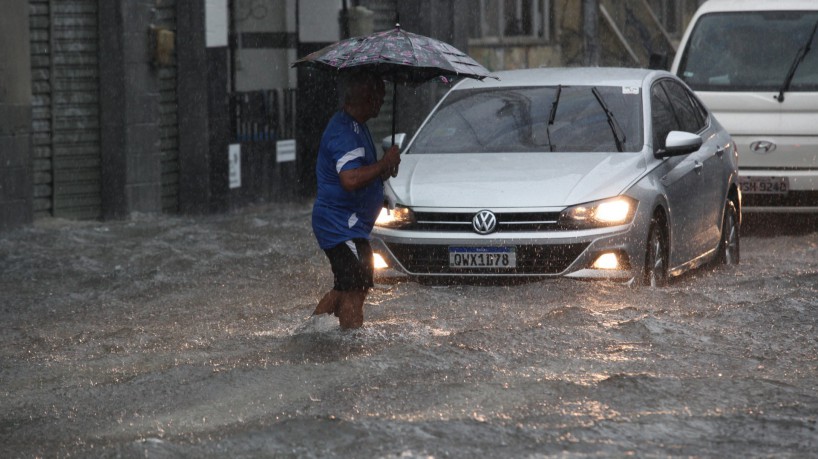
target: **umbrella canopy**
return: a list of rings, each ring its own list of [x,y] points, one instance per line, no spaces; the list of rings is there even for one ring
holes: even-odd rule
[[[294,62],[292,66],[307,66],[339,72],[355,70],[363,70],[375,73],[387,80],[397,83],[419,83],[441,76],[482,79],[489,76],[489,71],[464,53],[444,42],[428,37],[404,31],[397,25],[394,29],[363,36],[346,39],[310,54]]]
[[[436,77],[466,77],[481,80],[490,75],[488,70],[461,51],[445,42],[401,30],[397,23],[394,29],[359,37],[355,37],[340,41],[308,55],[294,62],[291,67],[305,66],[332,71],[339,74],[346,71],[365,71],[374,73],[385,79],[393,82],[393,93],[397,93],[397,83],[421,83]],[[396,121],[397,117],[396,104],[393,104],[392,121],[392,143],[395,144]]]

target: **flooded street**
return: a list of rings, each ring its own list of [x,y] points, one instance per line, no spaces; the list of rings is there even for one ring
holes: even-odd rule
[[[813,218],[798,228],[777,218],[750,221],[743,238],[741,266],[699,270],[662,289],[634,288],[618,284],[555,279],[512,285],[429,286],[411,282],[378,285],[367,302],[364,328],[343,333],[334,318],[309,319],[316,302],[332,283],[328,262],[311,235],[309,203],[258,207],[227,215],[200,217],[137,216],[121,222],[44,221],[0,236],[0,457],[377,457],[392,458],[686,456],[713,457],[814,457],[818,448],[818,232]]]

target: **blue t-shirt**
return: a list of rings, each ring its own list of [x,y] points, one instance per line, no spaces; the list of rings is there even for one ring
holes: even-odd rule
[[[344,111],[339,111],[332,117],[322,136],[316,164],[317,188],[317,196],[313,207],[312,218],[313,231],[322,249],[329,249],[352,239],[359,238],[368,239],[377,217],[383,204],[383,184],[380,179],[376,179],[366,186],[351,192],[344,190],[340,182],[339,172],[373,164],[377,162],[376,150],[366,124],[359,123]]]

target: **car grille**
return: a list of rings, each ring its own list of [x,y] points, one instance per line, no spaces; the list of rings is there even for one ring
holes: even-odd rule
[[[588,243],[567,244],[559,245],[516,245],[516,261],[517,267],[512,269],[486,268],[450,268],[449,263],[449,247],[444,245],[425,245],[390,243],[386,245],[397,259],[410,273],[417,274],[488,275],[492,274],[557,274],[562,272],[587,248]]]
[[[557,223],[559,212],[537,213],[495,213],[498,228],[495,232],[520,232],[554,230],[558,227]],[[472,231],[472,220],[475,212],[460,213],[415,212],[415,223],[402,229],[410,230],[452,232]]]

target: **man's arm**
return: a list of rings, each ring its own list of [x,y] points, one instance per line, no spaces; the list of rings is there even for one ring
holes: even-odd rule
[[[362,188],[375,180],[392,174],[396,175],[397,167],[400,162],[400,153],[397,146],[392,146],[379,161],[373,164],[343,171],[339,174],[341,186],[347,191],[353,191]]]

